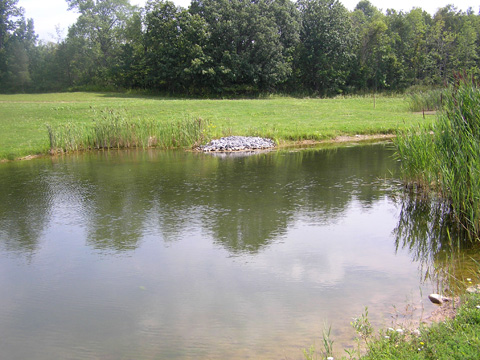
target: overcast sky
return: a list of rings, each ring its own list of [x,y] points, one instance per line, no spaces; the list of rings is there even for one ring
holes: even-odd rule
[[[67,5],[65,0],[19,0],[18,5],[25,9],[27,18],[33,18],[35,26],[35,31],[43,41],[54,41],[56,38],[56,26],[60,29],[63,37],[65,36],[69,26],[75,22],[77,14],[71,11],[67,11]],[[480,6],[476,0],[426,0],[422,1],[408,0],[404,0],[400,1],[396,0],[370,0],[370,2],[379,8],[385,10],[389,8],[400,10],[408,11],[415,7],[420,7],[433,15],[438,8],[449,4],[453,4],[460,10],[465,10],[471,6],[477,14]],[[360,0],[339,0],[351,11]],[[176,4],[184,7],[188,7],[190,0],[173,0]],[[146,3],[146,0],[130,0],[130,3],[142,6]]]

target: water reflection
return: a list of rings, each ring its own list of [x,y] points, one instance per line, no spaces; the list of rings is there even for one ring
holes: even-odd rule
[[[400,186],[394,179],[397,166],[387,145],[376,145],[367,147],[295,151],[277,151],[250,156],[225,157],[179,152],[134,151],[93,153],[0,165],[0,287],[6,295],[0,298],[0,347],[5,358],[170,358],[186,359],[263,358],[299,358],[303,347],[307,347],[321,336],[324,322],[331,323],[337,345],[343,346],[342,340],[351,340],[350,321],[369,305],[374,323],[381,325],[392,304],[401,304],[408,295],[418,303],[418,289],[425,286],[418,278],[417,265],[405,249],[411,249],[415,261],[437,260],[445,247],[429,237],[437,237],[428,221],[421,219],[422,204],[410,203],[408,198],[392,199],[392,191]],[[440,210],[424,208],[430,218]],[[418,243],[407,237],[420,237]]]
[[[43,165],[37,162],[24,162],[16,164],[3,164],[0,170],[0,249],[10,252],[23,253],[27,255],[32,255],[38,249],[39,243],[39,237],[47,225],[50,215],[52,206],[49,194],[48,171]]]
[[[467,233],[454,221],[454,215],[450,206],[440,199],[433,197],[428,197],[421,193],[409,192],[411,193],[401,193],[396,200],[401,210],[399,216],[398,224],[394,230],[396,250],[408,249],[414,262],[418,263],[424,280],[433,280],[437,285],[437,290],[441,292],[450,290],[457,291],[462,285],[462,280],[468,277],[476,277],[476,270],[475,261],[480,259],[478,255],[478,244],[470,240]]]
[[[331,223],[342,217],[349,202],[355,197],[366,207],[384,194],[383,184],[377,180],[388,174],[392,164],[388,154],[377,147],[364,151],[338,150],[265,153],[248,157],[213,157],[208,154],[187,154],[179,152],[162,153],[154,152],[129,152],[89,154],[41,161],[25,165],[11,164],[2,169],[0,204],[2,211],[0,219],[3,231],[1,239],[7,249],[34,251],[43,228],[51,221],[57,222],[66,219],[85,229],[87,244],[97,249],[120,251],[130,251],[139,247],[146,232],[155,232],[166,241],[176,241],[187,228],[199,227],[232,253],[257,252],[284,234],[290,223],[300,216]]]

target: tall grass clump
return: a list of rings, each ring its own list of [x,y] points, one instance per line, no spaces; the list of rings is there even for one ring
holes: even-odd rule
[[[442,105],[444,89],[430,89],[426,90],[413,91],[407,95],[407,98],[409,105],[410,110],[415,112],[426,111],[436,111],[441,109]]]
[[[88,124],[70,122],[53,127],[47,124],[50,146],[50,151],[54,153],[96,149],[112,149],[157,147],[162,149],[195,147],[208,140],[208,122],[200,118],[188,118],[180,121],[168,122],[151,119],[136,120],[128,118],[125,112],[108,109],[101,111],[94,111],[94,120]]]
[[[397,147],[397,154],[401,161],[403,171],[407,179],[430,190],[438,191],[446,201],[450,202],[455,218],[468,230],[469,234],[478,239],[480,234],[480,84],[475,78],[462,74],[456,74],[453,83],[443,95],[443,107],[435,122],[399,133],[395,142]]]

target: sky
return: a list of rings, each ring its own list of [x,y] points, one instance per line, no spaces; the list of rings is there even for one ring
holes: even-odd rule
[[[66,36],[68,27],[74,23],[78,15],[72,11],[67,11],[67,4],[65,0],[19,0],[18,5],[25,9],[26,17],[34,19],[35,32],[43,42],[58,40],[57,28],[62,38]],[[467,10],[470,6],[477,14],[480,7],[478,0],[425,0],[421,2],[417,0],[370,0],[370,2],[378,8],[384,10],[392,8],[398,11],[402,10],[408,11],[415,7],[420,7],[433,15],[438,8],[451,4],[455,6],[460,10]],[[340,0],[349,10],[353,10],[360,0]],[[185,7],[189,6],[191,0],[174,0],[175,4]],[[143,6],[147,0],[130,0],[131,4]]]

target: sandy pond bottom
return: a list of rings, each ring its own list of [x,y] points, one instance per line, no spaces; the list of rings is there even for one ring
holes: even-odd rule
[[[323,328],[331,325],[336,348],[341,349],[351,343],[354,335],[349,323],[368,306],[371,321],[378,325],[390,325],[393,313],[403,314],[407,303],[417,307],[416,318],[433,308],[426,298],[433,285],[420,282],[423,275],[420,264],[412,261],[413,254],[399,245],[403,243],[397,232],[402,206],[397,196],[400,186],[394,175],[398,167],[387,144],[329,150],[277,151],[245,157],[220,157],[207,154],[175,152],[105,152],[0,165],[0,340],[1,356],[10,359],[41,359],[64,358],[87,359],[300,359],[303,349],[315,344],[320,348]]]

